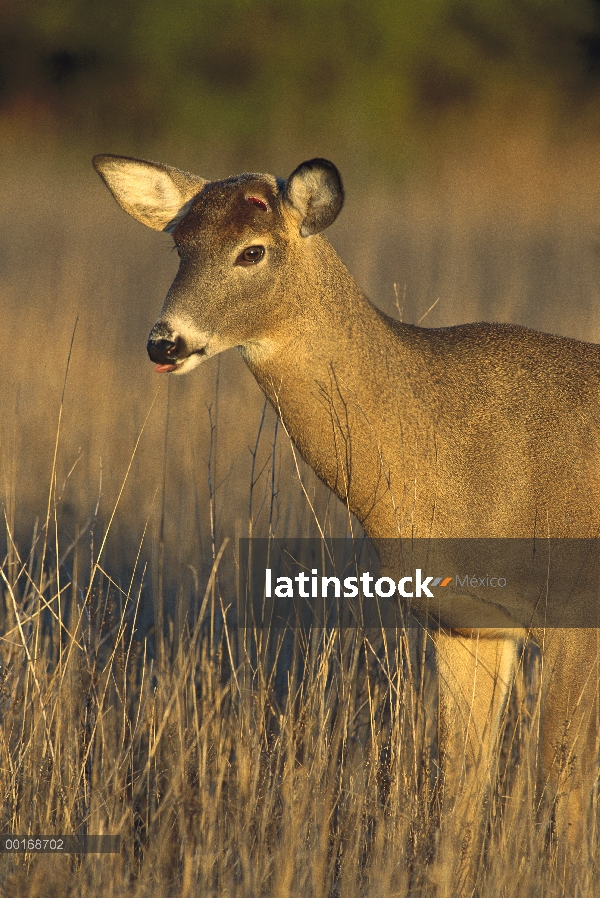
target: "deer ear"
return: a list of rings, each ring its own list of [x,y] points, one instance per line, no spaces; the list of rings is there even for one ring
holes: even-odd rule
[[[300,164],[290,176],[285,187],[284,200],[300,217],[300,234],[304,237],[320,232],[332,224],[341,210],[344,200],[344,191],[340,175],[335,165],[327,160],[317,158]]]
[[[199,193],[206,181],[196,176],[159,163],[154,163],[131,158],[111,155],[96,155],[93,160],[93,165],[121,207],[140,222],[153,229],[172,232],[180,221],[185,217],[195,197]]]

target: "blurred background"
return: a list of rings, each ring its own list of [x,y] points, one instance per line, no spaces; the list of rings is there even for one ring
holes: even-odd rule
[[[49,554],[72,576],[72,545],[78,541],[95,558],[131,462],[101,563],[117,583],[128,582],[139,551],[149,608],[157,594],[195,598],[221,538],[249,532],[310,535],[315,528],[298,476],[333,535],[343,535],[350,524],[343,510],[293,457],[287,438],[264,405],[259,389],[234,351],[212,361],[185,379],[159,379],[145,355],[146,338],[177,268],[169,237],[145,230],[117,207],[89,165],[93,153],[108,152],[154,158],[213,179],[248,170],[287,176],[303,159],[325,155],[339,166],[347,189],[347,204],[329,236],[366,293],[388,313],[432,327],[482,319],[513,322],[587,340],[600,340],[600,2],[593,0],[378,0],[271,0],[260,4],[239,0],[184,0],[169,4],[155,0],[0,0],[0,301],[3,341],[0,399],[0,501],[9,523],[0,548],[4,556],[14,542],[23,558],[46,525],[55,527]],[[53,465],[63,389],[64,395],[53,486]]]

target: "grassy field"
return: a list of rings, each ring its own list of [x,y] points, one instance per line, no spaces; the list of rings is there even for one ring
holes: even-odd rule
[[[167,238],[141,229],[114,206],[85,159],[62,164],[49,156],[6,156],[0,228],[0,286],[4,340],[0,422],[0,490],[4,514],[1,545],[0,744],[1,832],[120,834],[120,854],[58,857],[0,854],[0,895],[36,896],[307,895],[374,896],[452,894],[451,876],[437,850],[441,817],[435,758],[435,684],[421,675],[414,644],[401,632],[382,645],[381,634],[351,632],[291,638],[289,677],[282,680],[277,645],[247,644],[233,626],[223,624],[223,611],[236,600],[236,538],[242,535],[345,535],[354,523],[296,455],[239,357],[231,352],[188,378],[159,380],[145,356],[145,341],[177,265]],[[360,170],[347,173],[348,206],[331,238],[366,291],[388,311],[431,325],[486,319],[512,321],[589,340],[600,340],[598,156],[591,143],[560,151],[523,134],[517,142],[497,141],[475,159],[457,153],[399,188],[362,182]],[[579,869],[548,836],[547,815],[536,816],[532,780],[536,750],[536,705],[509,708],[500,775],[486,805],[487,839],[476,880],[480,896],[598,895],[599,868]],[[195,159],[169,159],[174,165],[193,167]],[[589,836],[597,858],[596,825]]]

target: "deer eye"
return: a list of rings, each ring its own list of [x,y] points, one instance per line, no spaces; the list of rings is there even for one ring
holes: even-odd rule
[[[247,266],[255,264],[263,258],[265,251],[263,246],[250,246],[243,250],[238,257],[236,261],[237,265]]]

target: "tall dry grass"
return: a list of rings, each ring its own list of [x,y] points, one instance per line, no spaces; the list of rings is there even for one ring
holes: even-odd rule
[[[236,599],[235,537],[242,535],[317,535],[316,517],[327,534],[343,537],[351,527],[347,514],[297,458],[241,361],[232,352],[188,378],[158,382],[145,356],[145,341],[176,267],[169,241],[130,222],[110,201],[84,160],[67,163],[36,155],[4,158],[0,239],[3,369],[0,399],[0,489],[3,503],[0,666],[0,776],[2,831],[119,833],[123,842],[119,855],[76,857],[0,856],[1,895],[108,895],[409,895],[452,894],[439,844],[440,808],[435,756],[435,684],[422,674],[414,648],[402,633],[383,646],[376,633],[293,635],[284,647],[289,678],[275,643],[260,649],[223,622],[223,610]],[[359,168],[347,174],[348,207],[331,236],[360,282],[381,305],[415,322],[437,301],[424,323],[435,325],[486,318],[515,321],[586,339],[599,338],[597,208],[600,168],[593,142],[554,149],[533,133],[497,141],[475,159],[458,142],[454,157],[396,188],[368,183]],[[478,895],[596,895],[599,871],[571,866],[534,807],[535,701],[522,710],[510,705],[499,779],[486,804],[488,838],[477,872]],[[172,163],[202,170],[192,159],[169,159]]]
[[[188,896],[205,895],[418,896],[456,894],[455,873],[441,849],[440,832],[457,824],[444,808],[435,755],[435,683],[421,664],[414,634],[351,630],[282,634],[238,630],[227,620],[227,608],[237,597],[218,584],[220,565],[236,567],[235,546],[221,541],[193,623],[186,618],[144,638],[138,628],[146,570],[134,570],[127,586],[119,586],[102,565],[102,548],[83,540],[61,551],[52,496],[47,520],[28,555],[20,554],[7,531],[10,549],[0,571],[2,583],[0,662],[0,832],[41,837],[68,833],[119,834],[121,843],[118,854],[69,856],[0,853],[0,894],[8,896]],[[536,807],[534,787],[538,707],[530,697],[522,708],[513,701],[506,715],[498,772],[484,803],[487,838],[475,865],[474,893],[484,896],[595,895],[599,886],[597,868],[577,866],[569,852],[551,840],[550,809]],[[82,554],[91,552],[90,574],[80,576]],[[598,830],[590,827],[592,857],[597,853]],[[62,564],[52,564],[52,547]]]

